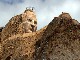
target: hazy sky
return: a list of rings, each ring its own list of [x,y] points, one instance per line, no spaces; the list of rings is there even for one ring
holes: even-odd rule
[[[0,0],[0,27],[3,26],[5,26],[7,23],[11,18],[12,17],[18,14],[19,14],[23,13],[27,6],[28,7],[35,7],[35,12],[37,17],[38,23],[38,29],[40,29],[46,25],[49,24],[50,20],[51,22],[53,18],[57,16],[63,12],[67,12],[71,14],[70,15],[73,17],[71,18],[78,20],[80,23],[80,0]]]

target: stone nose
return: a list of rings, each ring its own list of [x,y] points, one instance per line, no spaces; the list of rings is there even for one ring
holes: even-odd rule
[[[34,28],[36,26],[32,24],[31,27]]]

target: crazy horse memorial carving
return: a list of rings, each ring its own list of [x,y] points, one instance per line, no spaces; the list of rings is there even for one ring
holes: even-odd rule
[[[36,14],[34,13],[34,9],[32,8],[28,8],[24,11],[25,12],[19,15],[17,15],[11,18],[7,24],[6,24],[4,28],[1,28],[0,35],[0,59],[3,60],[80,60],[80,23],[74,19],[73,20],[69,13],[63,13],[58,16],[59,17],[54,17],[54,18],[48,25],[43,28],[39,30],[37,30],[37,23]]]

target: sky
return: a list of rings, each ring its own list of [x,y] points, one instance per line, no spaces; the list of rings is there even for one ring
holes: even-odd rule
[[[38,30],[49,24],[53,19],[55,17],[59,16],[62,12],[66,12],[70,14],[72,18],[78,20],[76,21],[80,22],[80,0],[0,0],[0,27],[5,26],[9,21],[12,17],[20,14],[23,13],[27,6],[28,7],[34,7],[35,9],[34,8],[38,22],[38,26],[37,24],[38,27]]]

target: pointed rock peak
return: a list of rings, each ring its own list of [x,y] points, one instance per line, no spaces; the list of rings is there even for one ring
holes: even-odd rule
[[[58,16],[61,18],[63,18],[72,19],[72,18],[69,13],[63,12],[61,12],[63,13]]]
[[[59,18],[65,20],[69,23],[71,24],[71,23],[75,25],[78,25],[79,23],[77,20],[73,19],[72,18],[69,13],[61,12],[63,13],[59,15]]]

